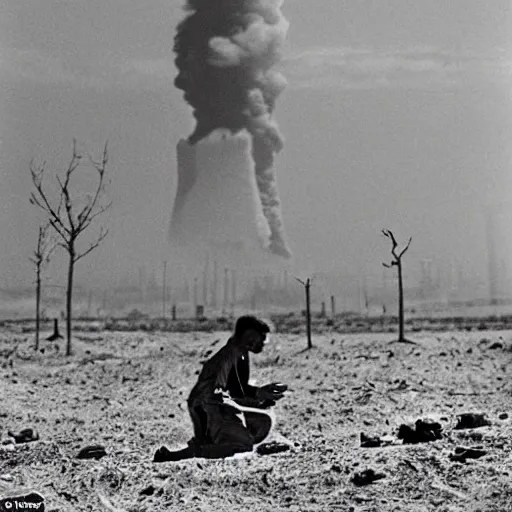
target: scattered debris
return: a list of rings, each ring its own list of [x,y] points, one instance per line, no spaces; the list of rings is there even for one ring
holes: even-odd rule
[[[479,448],[475,448],[455,447],[455,454],[450,454],[449,458],[453,461],[465,463],[467,459],[477,459],[487,454],[485,450]]]
[[[381,447],[382,443],[381,439],[377,436],[367,436],[365,433],[361,432],[360,435],[360,446],[366,448],[377,447]]]
[[[90,445],[81,449],[76,456],[77,459],[95,459],[97,460],[107,455],[104,447],[100,445]]]
[[[459,415],[457,425],[453,428],[458,429],[469,429],[482,427],[491,425],[491,422],[486,418],[485,414],[477,413],[464,413]]]
[[[403,444],[414,444],[434,441],[442,438],[442,426],[438,422],[427,420],[418,419],[413,428],[411,425],[405,424],[400,425],[397,437],[403,440]]]
[[[8,435],[13,438],[17,444],[25,443],[34,441],[39,440],[39,435],[36,431],[31,428],[21,430],[18,434],[16,434],[9,430]]]
[[[382,473],[377,473],[372,469],[368,469],[358,473],[355,473],[351,480],[354,485],[359,486],[363,486],[368,485],[378,480],[386,477],[386,475]]]
[[[275,454],[287,451],[291,448],[289,444],[280,442],[269,442],[267,443],[263,443],[257,446],[256,450],[259,455],[264,455]]]

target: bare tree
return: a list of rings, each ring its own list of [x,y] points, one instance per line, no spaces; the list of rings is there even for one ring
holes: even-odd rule
[[[407,343],[414,343],[404,338],[404,301],[403,280],[402,257],[408,249],[412,240],[411,236],[406,245],[398,252],[398,244],[393,234],[390,230],[382,230],[383,235],[391,240],[392,245],[391,252],[393,258],[390,264],[384,263],[382,264],[387,268],[391,268],[396,265],[398,273],[398,298],[399,306],[398,310],[399,314],[399,331],[398,342]]]
[[[48,262],[52,253],[56,246],[49,234],[49,224],[45,224],[44,226],[39,226],[37,246],[32,257],[28,259],[35,265],[36,273],[36,278],[35,282],[36,286],[36,323],[35,344],[34,348],[37,352],[39,348],[40,324],[41,283],[41,277],[42,271]]]
[[[298,282],[299,282],[303,285],[305,289],[306,303],[306,316],[307,338],[307,349],[311,349],[313,347],[312,343],[311,330],[311,314],[310,299],[310,295],[311,279],[307,277],[306,281],[296,278]]]
[[[71,160],[62,177],[55,173],[55,178],[58,185],[58,191],[57,198],[52,198],[50,193],[43,187],[43,179],[46,169],[46,163],[37,166],[33,160],[30,164],[30,171],[35,189],[30,196],[31,203],[42,209],[49,218],[49,222],[57,234],[60,241],[58,245],[64,248],[69,255],[68,266],[66,300],[66,328],[67,340],[66,355],[71,355],[71,333],[72,311],[73,281],[75,267],[76,263],[99,246],[109,232],[102,227],[87,249],[80,251],[77,246],[77,241],[98,217],[111,207],[111,202],[106,202],[105,183],[105,175],[108,158],[107,144],[105,144],[100,162],[89,159],[97,175],[96,185],[92,194],[86,196],[79,201],[73,194],[71,183],[72,178],[82,162],[83,156],[78,152],[76,140],[73,140],[73,152]]]

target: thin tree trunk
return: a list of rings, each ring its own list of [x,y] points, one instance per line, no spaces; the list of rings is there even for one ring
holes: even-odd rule
[[[40,306],[41,288],[40,265],[37,269],[36,286],[36,322],[35,351],[39,350],[40,325]]]
[[[404,301],[403,290],[402,267],[400,259],[397,264],[398,270],[398,281],[399,303],[399,337],[398,341],[404,341]]]
[[[311,328],[311,319],[310,296],[310,280],[308,279],[305,286],[306,294],[306,311],[307,331],[308,349],[312,349]]]
[[[69,258],[68,277],[66,299],[66,326],[67,342],[66,355],[69,356],[71,355],[71,340],[72,308],[72,298],[73,282],[73,278],[75,259],[74,251],[72,248],[69,252]]]

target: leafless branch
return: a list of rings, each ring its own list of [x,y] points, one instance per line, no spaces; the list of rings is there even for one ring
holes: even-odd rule
[[[408,249],[412,240],[412,236],[411,236],[408,241],[408,242],[402,251],[400,252],[399,257],[400,259],[403,255]]]
[[[90,246],[87,250],[80,254],[77,254],[74,259],[75,262],[78,261],[95,249],[95,248],[99,246],[101,242],[105,239],[108,234],[108,230],[106,230],[102,229],[96,241],[90,245]]]
[[[104,188],[104,179],[108,157],[108,144],[104,146],[101,161],[96,162],[90,157],[92,163],[98,173],[99,179],[92,198],[75,217],[75,213],[71,193],[70,184],[73,174],[79,166],[83,157],[78,151],[76,139],[73,139],[73,149],[71,158],[63,177],[55,176],[59,189],[59,203],[56,207],[52,205],[47,193],[43,188],[43,174],[47,164],[38,165],[32,160],[30,164],[30,168],[35,191],[30,193],[30,202],[46,212],[49,217],[50,224],[63,240],[63,245],[70,253],[71,245],[75,242],[79,235],[85,231],[97,217],[109,209],[112,203],[100,206],[100,202]],[[88,253],[91,249],[84,254]]]
[[[304,281],[297,277],[295,277],[296,280],[304,286],[312,285],[311,284],[314,278],[307,278],[306,281]]]
[[[47,224],[43,226],[39,226],[38,237],[37,243],[36,250],[34,250],[33,257],[29,257],[29,259],[38,269],[45,265],[50,259],[51,255],[55,249],[57,245],[54,240],[53,241],[48,232],[51,223],[47,223]]]
[[[47,194],[43,187],[43,174],[45,170],[45,164],[38,166],[35,165],[34,161],[31,161],[30,166],[30,170],[32,178],[36,191],[30,193],[30,202],[46,212],[49,217],[52,224],[57,231],[69,234],[71,233],[60,217],[60,204],[56,210],[51,204]]]
[[[112,202],[109,202],[109,203],[101,207],[94,213],[89,213],[88,216],[79,222],[79,226],[77,229],[77,233],[79,234],[87,229],[94,219],[105,212],[112,206]]]
[[[409,247],[413,237],[410,237],[406,246],[398,254],[397,252],[398,244],[395,238],[393,233],[389,230],[383,228],[382,234],[391,240],[392,246],[391,253],[395,259],[391,263],[391,265],[397,265],[399,261]],[[384,266],[388,266],[385,263]]]

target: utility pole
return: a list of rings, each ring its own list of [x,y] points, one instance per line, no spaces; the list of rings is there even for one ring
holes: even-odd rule
[[[223,290],[224,288],[223,299],[223,305],[222,314],[226,314],[227,309],[229,301],[229,269],[225,267],[224,272],[224,285]]]
[[[231,288],[232,304],[231,309],[232,307],[232,315],[234,316],[236,301],[236,271],[234,270],[233,269],[231,273],[232,277]]]
[[[162,309],[163,317],[165,320],[166,314],[166,277],[167,261],[163,261],[163,273],[162,294]]]
[[[193,284],[193,294],[194,312],[194,316],[195,316],[198,304],[198,278],[196,277],[194,277]]]
[[[306,316],[307,338],[307,348],[310,349],[314,346],[312,344],[311,333],[311,315],[310,296],[311,280],[309,277],[305,282],[300,279],[296,278],[305,288],[306,302]]]
[[[217,284],[218,278],[218,267],[217,260],[214,260],[213,265],[213,279],[212,300],[212,306],[215,310],[217,307],[217,292],[218,282]]]
[[[499,275],[497,257],[495,227],[495,216],[492,211],[487,213],[486,218],[486,238],[487,246],[488,268],[489,297],[491,306],[497,304]]]
[[[209,264],[208,255],[205,262],[205,265],[203,275],[203,304],[205,308],[206,308],[208,301],[208,270]]]

